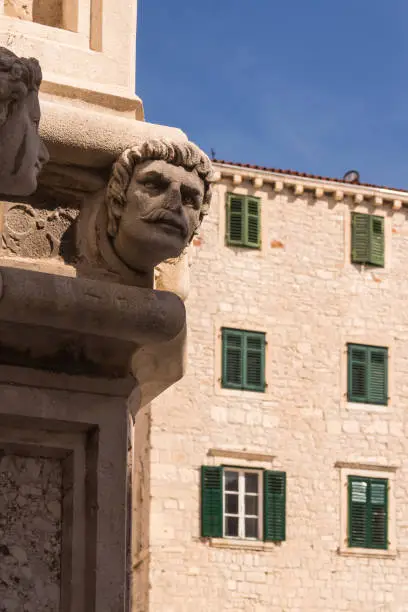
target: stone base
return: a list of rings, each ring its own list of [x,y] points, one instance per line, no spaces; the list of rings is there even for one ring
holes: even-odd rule
[[[18,602],[17,610],[27,601],[33,611],[46,609],[61,612],[125,612],[127,598],[124,578],[127,549],[127,476],[128,412],[124,399],[88,393],[78,393],[36,388],[34,379],[31,387],[0,385],[0,497],[2,501],[0,508],[0,568],[3,575],[17,576],[18,580],[0,582],[0,601]],[[35,516],[30,515],[30,507],[39,509]]]

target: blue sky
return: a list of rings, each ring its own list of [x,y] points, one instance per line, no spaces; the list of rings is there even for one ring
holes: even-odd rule
[[[360,171],[361,181],[408,189],[408,0],[139,0],[136,91],[143,99],[147,121],[180,127],[208,153],[214,148],[217,158],[338,177],[351,167]]]

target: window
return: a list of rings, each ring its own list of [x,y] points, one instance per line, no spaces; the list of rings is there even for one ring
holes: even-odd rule
[[[202,537],[235,538],[250,540],[281,541],[285,540],[286,473],[282,472],[217,466],[203,466],[201,478],[201,533]]]
[[[260,234],[260,200],[257,198],[232,194],[228,194],[227,209],[227,221],[226,225],[227,231],[226,240],[227,238],[227,244],[235,246],[242,246],[252,248],[260,248],[261,243]]]
[[[224,536],[229,537],[251,538],[260,539],[260,509],[259,499],[261,494],[259,473],[251,471],[237,470],[230,470],[224,469],[223,473],[224,507]]]
[[[396,521],[395,488],[397,468],[391,465],[385,466],[363,463],[349,463],[340,461],[335,464],[340,470],[341,495],[340,514],[340,545],[338,550],[339,554],[348,556],[381,557],[395,557],[397,553],[396,540]]]
[[[352,547],[378,549],[388,549],[388,544],[387,532],[388,530],[388,479],[371,478],[355,476],[348,476],[348,546]]]
[[[359,402],[373,404],[387,405],[388,401],[388,348],[368,346],[356,344],[348,344],[348,401],[353,402]]]
[[[384,217],[360,213],[352,213],[352,238],[351,243],[352,247],[351,254],[351,261],[354,263],[361,263],[384,267]]]
[[[263,333],[223,328],[222,331],[222,386],[226,388],[239,389],[255,391],[264,391],[265,387],[264,373],[265,365],[265,334]]]

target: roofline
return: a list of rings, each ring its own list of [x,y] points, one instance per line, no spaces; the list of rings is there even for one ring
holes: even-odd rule
[[[402,205],[408,206],[408,191],[385,187],[359,183],[350,183],[336,179],[314,176],[315,175],[303,176],[297,173],[286,173],[282,170],[253,167],[220,160],[213,160],[213,164],[216,171],[216,179],[220,180],[223,176],[231,178],[236,185],[240,184],[243,179],[252,180],[256,188],[261,188],[264,183],[273,184],[275,191],[281,191],[285,187],[293,187],[299,196],[305,189],[315,191],[317,197],[322,197],[324,193],[335,195],[335,199],[342,200],[347,196],[353,196],[357,204],[366,199],[375,199],[376,205],[381,206],[385,201],[393,203],[394,209],[400,209]]]

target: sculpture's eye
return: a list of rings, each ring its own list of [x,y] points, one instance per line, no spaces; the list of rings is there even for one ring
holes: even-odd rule
[[[164,191],[168,185],[164,182],[159,180],[148,179],[144,181],[143,180],[143,184],[144,188],[151,192],[157,192]]]
[[[29,113],[29,117],[32,124],[35,128],[37,132],[38,131],[40,122],[40,114],[38,113],[34,110],[33,110]]]
[[[188,206],[195,207],[195,201],[193,197],[191,196],[185,196],[183,199],[183,205]]]
[[[186,190],[182,190],[182,196],[183,206],[188,207],[194,208],[196,210],[200,210],[202,198],[200,194],[193,191],[189,189],[184,189]]]

